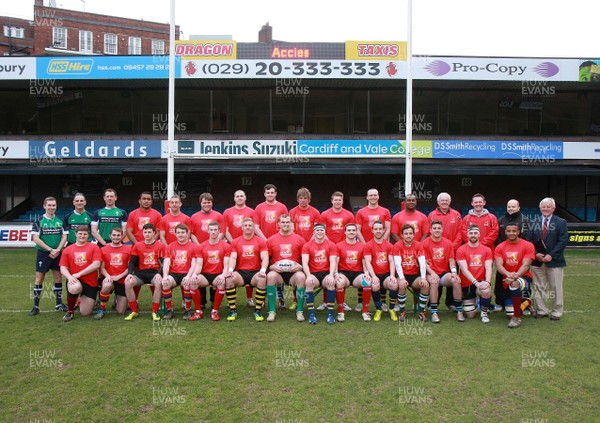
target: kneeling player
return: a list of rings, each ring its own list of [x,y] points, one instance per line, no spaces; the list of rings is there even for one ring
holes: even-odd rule
[[[170,243],[167,249],[167,253],[163,263],[162,274],[162,296],[165,302],[165,306],[167,310],[163,317],[168,320],[173,318],[172,293],[172,288],[176,286],[182,286],[184,301],[186,310],[183,319],[185,320],[189,319],[190,315],[189,307],[191,303],[190,285],[194,277],[194,272],[196,264],[196,245],[190,241],[190,237],[189,228],[184,223],[179,223],[175,228],[175,232],[176,240]]]
[[[512,305],[514,315],[509,322],[508,328],[518,328],[521,324],[521,306],[523,290],[531,283],[531,274],[529,271],[531,265],[535,258],[535,248],[533,244],[519,237],[520,230],[518,223],[508,223],[505,228],[505,232],[507,239],[496,247],[495,254],[495,261],[497,270],[503,277],[504,298],[510,298]],[[507,303],[507,310],[509,310]]]
[[[272,263],[267,274],[267,293],[269,314],[266,321],[274,321],[276,314],[276,306],[275,301],[276,287],[281,287],[282,291],[285,284],[291,285],[295,290],[297,287],[297,300],[296,313],[297,321],[301,322],[305,320],[303,313],[305,288],[306,277],[302,270],[301,259],[302,248],[305,242],[304,238],[293,232],[292,221],[289,214],[283,214],[279,216],[279,232],[268,238],[267,243],[269,255]]]
[[[216,288],[215,296],[212,305],[211,316],[211,320],[216,321],[221,320],[218,311],[225,293],[226,285],[226,280],[232,276],[232,272],[229,271],[229,261],[231,252],[231,248],[229,244],[220,238],[220,226],[218,222],[210,222],[208,226],[209,239],[200,244],[197,249],[197,259],[195,272],[195,277],[191,281],[191,292],[196,308],[196,313],[188,320],[197,320],[203,317],[200,300],[200,292],[198,288],[210,285]]]
[[[306,276],[306,302],[309,315],[309,324],[316,324],[317,320],[315,315],[314,298],[314,290],[320,286],[322,286],[326,293],[328,314],[327,319],[327,324],[334,324],[335,320],[333,314],[335,299],[336,288],[334,275],[337,267],[337,246],[325,236],[326,230],[324,224],[318,223],[314,225],[313,238],[302,247],[302,262],[303,270]]]
[[[460,280],[457,271],[453,244],[447,239],[442,237],[443,229],[442,224],[438,219],[431,222],[430,230],[431,236],[422,241],[423,246],[427,260],[427,280],[430,285],[430,295],[431,319],[433,323],[439,323],[440,319],[438,313],[438,304],[439,294],[441,291],[440,287],[452,288],[453,298],[460,298],[461,290]],[[457,312],[457,319],[464,322],[464,317],[462,311],[462,304],[459,300],[455,300],[455,305]]]
[[[123,235],[123,231],[121,227],[116,227],[111,230],[110,235],[111,242],[101,249],[102,261],[100,272],[103,277],[101,290],[99,295],[100,303],[100,307],[94,318],[98,320],[103,318],[106,312],[107,304],[110,298],[110,294],[114,291],[116,298],[116,311],[121,315],[125,313],[127,305],[127,301],[124,282],[128,272],[128,266],[131,255],[131,246],[122,244]]]
[[[429,284],[426,278],[426,258],[422,244],[414,239],[415,232],[413,227],[409,224],[405,224],[401,230],[402,239],[394,245],[393,252],[398,281],[397,288],[400,292],[398,298],[400,315],[399,320],[404,322],[406,314],[405,308],[406,300],[405,289],[410,287],[414,291],[419,291],[417,310],[419,319],[425,322],[427,319],[425,308],[429,299]]]
[[[92,313],[94,306],[98,289],[98,270],[101,265],[101,255],[100,248],[95,244],[88,242],[89,232],[89,227],[82,225],[77,228],[76,237],[76,242],[67,247],[63,252],[60,261],[60,271],[67,281],[68,305],[68,311],[63,318],[64,323],[73,319],[76,301],[79,295],[81,295],[79,309],[82,316],[87,316]]]
[[[365,244],[358,241],[357,235],[358,231],[356,224],[350,223],[345,226],[345,233],[346,239],[336,244],[338,252],[338,262],[336,278],[336,298],[338,305],[338,313],[337,320],[342,323],[345,319],[344,307],[345,299],[345,290],[348,286],[352,286],[358,289],[363,289],[362,298],[362,316],[364,321],[371,321],[371,316],[368,310],[371,298],[372,287],[371,286],[371,277],[364,264],[364,254]]]
[[[477,314],[476,305],[476,297],[480,296],[481,321],[484,323],[489,323],[489,318],[488,313],[491,302],[492,290],[489,282],[492,276],[492,262],[493,262],[491,249],[479,242],[480,234],[479,226],[473,225],[469,227],[467,232],[468,242],[460,247],[456,252],[456,258],[460,268],[460,272],[463,302],[462,307],[467,317],[472,318]]]
[[[138,317],[138,306],[135,291],[135,286],[148,285],[154,286],[152,306],[152,318],[155,322],[160,320],[159,311],[162,288],[162,277],[160,272],[163,260],[166,254],[166,250],[164,244],[156,240],[157,229],[153,224],[148,223],[143,226],[143,231],[144,241],[136,243],[133,247],[128,269],[129,273],[125,280],[125,289],[127,298],[131,311],[129,315],[124,318],[128,321]]]
[[[235,321],[237,317],[236,294],[236,287],[247,286],[251,286],[256,287],[256,292],[255,311],[254,316],[256,321],[264,321],[261,311],[266,293],[266,270],[269,263],[268,248],[266,242],[262,239],[255,235],[255,222],[250,218],[244,218],[242,222],[242,227],[243,235],[233,240],[231,254],[229,264],[229,271],[232,272],[232,276],[227,282],[227,289],[226,293],[230,309],[230,311],[227,321]]]

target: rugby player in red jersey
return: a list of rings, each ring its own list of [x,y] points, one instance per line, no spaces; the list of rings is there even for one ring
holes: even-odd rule
[[[291,217],[294,226],[293,228],[295,233],[299,234],[306,241],[310,241],[313,235],[313,231],[314,225],[320,220],[320,214],[317,209],[310,205],[311,197],[311,193],[307,188],[303,187],[297,191],[297,198],[298,206],[294,207],[289,213]]]
[[[314,227],[314,234],[312,239],[302,247],[302,262],[303,270],[306,276],[306,301],[309,314],[309,324],[316,324],[317,321],[314,310],[314,290],[321,285],[326,293],[326,306],[328,310],[327,321],[328,324],[335,324],[335,319],[333,313],[334,308],[336,291],[335,274],[337,267],[337,247],[331,240],[327,239],[325,225],[321,223],[317,223]]]
[[[125,280],[125,290],[131,313],[125,317],[125,321],[130,321],[139,316],[136,295],[134,288],[145,284],[154,286],[152,306],[152,319],[159,322],[160,318],[158,313],[159,309],[162,291],[162,278],[161,271],[162,263],[166,254],[166,246],[156,239],[157,228],[152,224],[148,222],[143,228],[144,242],[139,242],[134,245],[132,249],[128,270],[129,274]]]
[[[169,211],[162,218],[159,227],[160,242],[166,246],[175,241],[176,241],[175,228],[178,224],[183,223],[189,228],[191,227],[191,218],[181,211],[182,202],[180,196],[174,193],[169,200]]]
[[[162,216],[158,211],[152,208],[152,193],[150,192],[146,191],[141,193],[138,200],[139,208],[130,213],[127,220],[126,229],[127,238],[134,244],[138,242],[142,242],[144,240],[142,227],[147,223],[152,223],[155,227],[159,227]]]
[[[102,261],[100,271],[102,278],[102,284],[99,296],[100,302],[100,306],[98,311],[94,318],[98,320],[103,318],[106,312],[106,307],[109,300],[111,292],[115,291],[116,301],[116,309],[118,314],[124,314],[127,306],[127,301],[124,282],[128,272],[128,267],[131,255],[131,246],[123,244],[123,233],[122,228],[116,227],[112,229],[110,234],[111,242],[101,249]]]
[[[412,192],[411,194],[406,194],[405,201],[406,208],[395,214],[391,222],[391,239],[395,242],[400,241],[400,229],[406,224],[410,224],[415,230],[415,239],[422,242],[429,234],[430,226],[427,216],[421,212],[417,210],[417,196]]]
[[[230,309],[227,321],[233,321],[237,319],[236,298],[236,287],[250,285],[256,288],[256,303],[254,316],[256,321],[264,321],[261,311],[266,293],[266,273],[269,262],[268,248],[266,242],[261,238],[255,234],[255,222],[250,218],[245,218],[242,222],[243,235],[233,240],[231,247],[232,248],[229,263],[229,271],[233,272],[228,285],[233,287],[227,289],[226,294]]]
[[[357,236],[360,241],[364,243],[370,241],[373,237],[373,233],[371,229],[372,224],[376,221],[380,221],[384,223],[385,230],[384,239],[389,240],[390,238],[391,222],[391,215],[389,210],[379,205],[379,194],[377,189],[369,189],[367,193],[367,205],[359,210],[356,215],[356,222],[358,230]]]
[[[95,244],[88,242],[90,230],[87,226],[82,225],[77,228],[75,244],[69,245],[62,253],[60,260],[60,272],[67,279],[68,307],[67,314],[64,315],[63,321],[67,322],[73,319],[76,302],[79,295],[81,295],[79,308],[81,316],[87,316],[92,313],[96,299],[98,288],[98,270],[101,265],[101,255],[100,248]]]
[[[213,197],[210,193],[204,192],[199,197],[199,202],[201,210],[191,216],[191,240],[197,244],[201,244],[209,239],[209,224],[213,222],[217,222],[222,231],[219,234],[219,239],[225,238],[225,229],[223,215],[215,210],[213,208]]]
[[[468,241],[456,251],[456,259],[460,268],[461,287],[462,287],[463,310],[467,317],[472,318],[476,316],[476,297],[480,296],[480,308],[481,312],[480,316],[483,323],[489,323],[489,318],[488,313],[491,302],[492,292],[490,282],[492,275],[492,269],[493,257],[491,249],[480,242],[480,228],[476,225],[471,225],[467,231]]]
[[[275,302],[276,286],[281,286],[283,289],[284,284],[288,284],[298,289],[299,299],[296,309],[297,320],[301,322],[305,320],[303,313],[305,286],[306,277],[302,270],[301,260],[302,248],[305,243],[304,238],[293,232],[293,226],[290,214],[283,214],[279,216],[279,232],[268,238],[267,243],[271,263],[267,277],[267,282],[268,314],[267,321],[274,321],[276,314],[276,306]]]
[[[221,320],[218,311],[225,295],[226,281],[233,275],[229,268],[229,260],[231,252],[231,246],[220,237],[221,230],[218,222],[210,222],[208,226],[209,239],[198,246],[197,251],[197,258],[196,269],[194,270],[195,276],[191,283],[191,292],[196,307],[196,311],[194,315],[190,317],[190,320],[199,320],[203,315],[198,297],[195,293],[198,287],[210,285],[216,289],[214,300],[212,301],[211,320],[216,321]],[[235,289],[232,283],[229,287]]]

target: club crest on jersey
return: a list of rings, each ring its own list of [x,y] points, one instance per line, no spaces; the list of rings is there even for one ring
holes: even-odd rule
[[[242,222],[245,216],[243,215],[234,215],[233,218],[233,225],[236,227],[240,227],[242,226]]]
[[[267,210],[265,214],[265,221],[268,223],[273,223],[277,220],[276,211],[272,210]]]
[[[75,252],[74,255],[74,263],[78,265],[82,265],[87,263],[87,252],[83,251],[81,252]]]
[[[519,260],[518,259],[518,252],[514,251],[516,252],[507,252],[507,263],[514,264],[518,264]]]
[[[339,230],[343,229],[343,218],[333,218],[332,221],[332,229],[335,230]]]
[[[471,255],[471,260],[470,265],[473,266],[481,266],[482,264],[482,256],[479,254],[475,254],[477,255]]]
[[[143,259],[144,264],[149,265],[154,265],[155,263],[155,253],[153,252],[148,252],[144,253],[144,261]]]
[[[281,244],[280,247],[280,256],[283,257],[291,257],[292,255],[292,245],[290,244]]]
[[[384,264],[388,262],[388,257],[386,252],[378,252],[377,254],[376,263],[380,264]]]
[[[354,263],[358,262],[358,251],[349,251],[351,250],[347,251],[346,260],[347,263]]]
[[[369,215],[369,225],[371,228],[373,224],[377,221],[382,220],[380,216],[381,215]]]
[[[440,260],[444,258],[444,248],[433,248],[433,258],[436,259]]]
[[[185,250],[177,250],[175,255],[175,259],[174,262],[178,264],[182,265],[186,263],[188,258],[188,252]]]
[[[299,219],[298,225],[300,229],[310,229],[311,225],[310,216],[300,216]]]
[[[326,250],[322,249],[324,250],[319,250],[315,251],[314,257],[314,261],[317,262],[325,262],[327,259]]]
[[[218,263],[219,261],[219,250],[214,250],[216,251],[208,251],[207,255],[207,259],[209,263]]]
[[[253,257],[254,255],[254,245],[243,245],[242,248],[242,256],[247,257]]]
[[[123,260],[122,253],[111,253],[110,264],[114,266],[119,266],[123,264]]]
[[[139,229],[143,229],[143,226],[148,223],[150,223],[150,217],[140,217],[138,221],[138,227]]]

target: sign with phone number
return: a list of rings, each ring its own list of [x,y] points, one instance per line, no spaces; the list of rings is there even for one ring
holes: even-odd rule
[[[229,60],[208,61],[204,60],[182,60],[180,78],[256,78],[273,79],[290,78],[297,79],[301,78],[330,79],[394,79],[401,78],[404,73],[405,62],[399,61],[283,61]]]

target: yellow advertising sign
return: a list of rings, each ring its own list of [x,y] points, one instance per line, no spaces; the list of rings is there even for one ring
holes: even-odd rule
[[[345,41],[345,60],[399,60],[403,61],[406,60],[407,52],[406,42],[374,41]]]
[[[237,45],[236,41],[224,40],[176,40],[175,54],[180,56],[186,60],[233,60],[237,58]]]

